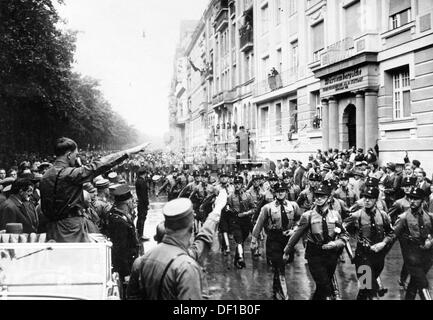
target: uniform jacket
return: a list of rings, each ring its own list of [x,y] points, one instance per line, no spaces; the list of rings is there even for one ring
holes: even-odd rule
[[[136,193],[138,200],[139,205],[141,205],[147,208],[148,204],[149,206],[148,186],[146,181],[143,177],[139,176],[136,181],[135,185],[136,189]]]
[[[286,231],[282,227],[281,205],[279,201],[276,200],[270,203],[269,203],[262,208],[256,223],[253,230],[252,235],[257,238],[264,227],[266,234],[271,230],[279,231],[278,230]],[[289,222],[286,230],[292,229],[295,223],[296,218],[295,213],[295,209],[290,201],[284,200],[283,204]]]
[[[423,244],[425,239],[422,239],[421,229],[419,228],[418,215],[413,213],[410,207],[406,212],[400,215],[394,226],[394,231],[395,237],[399,238],[404,241],[409,239],[412,243],[416,243]],[[433,236],[433,213],[429,212],[424,209],[421,209],[421,212],[424,223],[425,229],[425,235],[429,234]]]
[[[47,224],[47,240],[53,239],[58,242],[87,242],[91,241],[87,237],[83,219],[79,212],[85,208],[83,192],[83,184],[87,182],[91,182],[95,177],[104,173],[127,158],[127,155],[117,157],[113,157],[105,162],[100,160],[91,163],[80,168],[70,167],[66,161],[61,160],[57,160],[54,164],[44,175],[40,183],[41,201],[41,207],[43,214],[52,222]],[[56,195],[54,195],[55,183],[58,175],[58,179]],[[62,223],[61,220],[67,220]]]
[[[405,197],[395,201],[389,210],[388,213],[392,221],[396,221],[397,217],[402,214],[410,208],[410,203],[406,197]]]
[[[388,244],[392,242],[393,234],[390,217],[384,211],[379,209],[377,207],[372,210],[371,214],[374,216],[374,221],[377,227],[377,233],[375,237],[372,237],[371,226],[371,220],[370,215],[366,212],[365,207],[351,214],[351,216],[345,220],[347,229],[348,228],[354,227],[359,238],[364,238],[371,242],[372,245],[377,243],[383,241]]]
[[[129,285],[128,296],[139,296],[145,300],[198,300],[202,299],[202,270],[196,261],[190,256],[187,248],[177,239],[170,235],[165,235],[161,243],[137,260],[132,269],[132,281]],[[173,261],[160,285],[165,268],[173,258]]]
[[[342,200],[346,205],[349,209],[352,205],[356,204],[355,203],[358,199],[357,195],[351,190],[348,188],[343,189],[343,187],[339,187],[335,192],[334,196],[337,198]]]
[[[295,232],[290,239],[284,250],[287,253],[291,252],[294,248],[297,242],[305,235],[307,242],[319,246],[324,245],[324,238],[322,230],[322,215],[318,213],[315,206],[313,209],[303,213]],[[331,239],[340,239],[347,243],[349,238],[347,233],[343,232],[341,227],[342,225],[342,219],[338,212],[327,209],[326,221],[328,228],[328,233]],[[342,231],[339,233],[336,231]],[[337,227],[341,230],[336,229]]]
[[[125,214],[124,209],[114,205],[108,216],[107,229],[107,236],[113,244],[112,251],[112,256],[113,270],[118,272],[121,277],[129,275],[133,263],[138,254],[138,243],[135,226],[133,222],[127,214]]]

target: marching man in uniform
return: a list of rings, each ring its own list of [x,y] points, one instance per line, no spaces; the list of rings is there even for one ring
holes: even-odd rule
[[[294,226],[295,216],[295,212],[291,202],[286,200],[287,194],[287,187],[284,183],[279,183],[275,185],[276,199],[265,205],[262,209],[253,230],[251,244],[251,250],[254,251],[258,246],[258,238],[263,227],[267,235],[266,244],[266,254],[272,265],[274,274],[273,291],[274,295],[274,299],[281,300],[288,300],[287,287],[285,279],[285,264],[283,260],[283,250],[287,243],[291,230]]]
[[[367,272],[371,275],[368,283],[362,283],[366,288],[360,288],[358,293],[357,300],[372,300],[378,296],[381,296],[388,290],[382,289],[378,280],[385,264],[385,256],[389,250],[392,239],[393,232],[389,216],[383,211],[375,206],[379,195],[379,188],[372,187],[368,187],[361,195],[364,201],[364,207],[353,213],[345,221],[347,230],[354,226],[357,242],[354,262],[356,267],[357,275],[359,279]],[[369,268],[367,271],[365,267]]]
[[[239,269],[245,268],[244,253],[243,244],[248,237],[251,230],[251,216],[254,211],[254,206],[253,201],[249,194],[242,190],[243,184],[243,177],[237,176],[234,180],[235,191],[227,198],[227,205],[225,209],[227,213],[226,218],[228,218],[229,231],[233,236],[236,243],[236,250],[234,262],[234,265]]]
[[[414,300],[418,292],[422,300],[432,300],[429,290],[429,284],[427,278],[427,274],[433,264],[433,213],[426,211],[424,206],[425,192],[419,188],[413,188],[409,195],[410,203],[410,209],[400,216],[394,227],[395,237],[399,239],[401,246],[404,263],[410,275],[410,281],[406,293],[405,300]]]
[[[349,238],[347,233],[343,229],[341,216],[335,211],[330,210],[328,206],[328,202],[331,192],[327,183],[322,183],[314,192],[315,201],[314,206],[311,210],[304,212],[299,222],[299,226],[294,232],[284,250],[284,260],[288,261],[291,253],[299,240],[305,235],[307,239],[306,252],[305,257],[308,262],[308,266],[311,274],[316,284],[316,289],[312,298],[314,300],[334,300],[334,287],[333,283],[335,270],[340,256]]]

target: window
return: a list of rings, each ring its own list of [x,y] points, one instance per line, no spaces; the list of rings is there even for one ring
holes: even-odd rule
[[[261,27],[262,25],[261,33],[264,34],[268,32],[269,30],[269,16],[268,4],[266,4],[261,10]]]
[[[313,60],[314,62],[319,60],[320,58],[320,52],[323,50],[324,46],[324,22],[322,21],[312,27],[313,48]]]
[[[345,31],[346,37],[355,37],[359,35],[360,35],[361,31],[361,3],[362,2],[358,1],[353,3],[349,6],[345,8],[344,12],[345,22]]]
[[[282,13],[281,0],[275,0],[276,19],[276,25],[280,25],[281,23],[281,15]]]
[[[277,66],[280,73],[282,72],[282,50],[281,48],[277,50]]]
[[[290,126],[289,131],[292,133],[297,133],[298,131],[298,111],[297,100],[293,100],[289,102],[290,123]]]
[[[232,24],[231,33],[231,45],[233,49],[236,45],[236,23],[234,24]]]
[[[403,70],[401,70],[393,74],[392,79],[393,77],[393,111],[394,119],[400,119],[412,116],[411,115],[411,109],[410,104],[411,100],[410,91],[410,79],[408,67]]]
[[[250,55],[245,55],[245,59],[244,76],[244,80],[245,82],[249,80],[250,80]]]
[[[289,15],[292,15],[296,13],[297,11],[297,1],[299,0],[289,0],[288,9],[289,11]]]
[[[266,79],[268,78],[268,74],[270,70],[269,69],[269,56],[268,56],[262,59],[262,79]]]
[[[276,133],[277,135],[281,135],[282,133],[282,112],[281,103],[277,103],[276,106]]]
[[[250,62],[251,60],[250,71],[250,79],[254,78],[255,76],[255,74],[254,53],[251,53],[251,57]]]
[[[395,29],[401,26],[410,22],[411,20],[411,0],[393,0],[391,1],[390,2],[390,9],[389,14],[390,20],[390,29]]]
[[[390,29],[395,29],[410,22],[411,20],[411,10],[409,9],[390,16]]]
[[[268,136],[269,134],[269,107],[263,107],[265,108],[261,108],[261,130],[262,136]]]
[[[236,77],[237,69],[235,65],[232,70],[232,86],[233,88],[236,87]]]
[[[292,56],[292,65],[291,63],[292,68],[294,68],[298,67],[299,63],[298,52],[298,41],[294,42],[293,42],[291,46]]]

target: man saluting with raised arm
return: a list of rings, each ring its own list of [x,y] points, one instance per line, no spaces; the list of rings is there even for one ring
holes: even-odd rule
[[[58,139],[55,144],[54,150],[56,157],[53,167],[48,170],[44,175],[40,183],[41,201],[42,212],[47,217],[49,221],[47,225],[47,240],[54,240],[57,242],[90,242],[86,228],[85,219],[82,213],[84,207],[83,184],[90,182],[97,176],[106,172],[115,166],[121,163],[132,155],[143,151],[149,144],[144,144],[127,150],[106,156],[82,167],[78,155],[78,147],[75,141],[71,139],[63,137]]]

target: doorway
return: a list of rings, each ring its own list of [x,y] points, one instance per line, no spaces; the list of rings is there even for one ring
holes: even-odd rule
[[[351,104],[349,104],[345,109],[343,115],[343,147],[344,149],[348,149],[354,146],[356,147],[356,109],[355,105]]]

